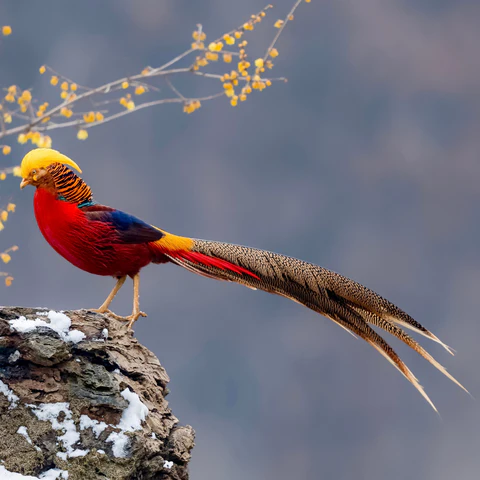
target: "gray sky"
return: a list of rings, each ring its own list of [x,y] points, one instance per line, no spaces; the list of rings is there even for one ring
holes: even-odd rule
[[[277,73],[290,78],[232,109],[225,98],[212,102],[187,117],[177,105],[145,110],[91,130],[88,142],[77,141],[72,130],[53,132],[54,147],[78,161],[97,200],[134,214],[172,233],[254,246],[301,258],[348,275],[398,304],[458,352],[453,358],[432,342],[421,342],[479,399],[480,232],[477,213],[480,196],[480,56],[480,5],[478,1],[386,0],[315,0],[302,6],[278,45]],[[327,319],[284,299],[199,277],[173,266],[151,266],[142,274],[141,307],[150,315],[136,324],[136,337],[156,353],[172,378],[170,399],[176,415],[198,433],[191,469],[192,479],[367,478],[377,480],[476,478],[480,469],[480,406],[414,353],[391,341],[440,409],[440,420],[409,383],[365,342],[355,340]],[[44,62],[80,83],[93,86],[171,59],[189,44],[194,25],[200,21],[212,39],[264,6],[260,1],[117,0],[72,2],[3,0],[0,4],[0,24],[11,24],[15,33],[0,43],[0,85],[19,84],[46,98],[53,90],[36,69]],[[0,184],[0,204],[12,199],[19,207],[0,237],[0,249],[16,242],[20,248],[9,266],[16,280],[10,289],[0,289],[0,303],[68,309],[99,306],[114,283],[110,278],[94,277],[71,266],[48,246],[37,229],[32,208],[33,188],[19,193],[17,178]],[[279,0],[250,44],[259,51],[271,39],[273,22],[287,13],[291,0]],[[131,311],[131,283],[114,303],[117,314]],[[190,82],[192,95],[215,90],[216,83]],[[20,160],[28,148],[15,144],[5,166]]]

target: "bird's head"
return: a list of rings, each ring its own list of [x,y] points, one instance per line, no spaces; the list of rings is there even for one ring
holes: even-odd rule
[[[55,164],[64,164],[72,167],[81,173],[81,170],[75,162],[66,156],[55,150],[47,148],[38,148],[32,150],[25,155],[21,163],[21,172],[22,180],[20,184],[21,189],[28,185],[32,185],[37,187],[47,180],[48,167]]]

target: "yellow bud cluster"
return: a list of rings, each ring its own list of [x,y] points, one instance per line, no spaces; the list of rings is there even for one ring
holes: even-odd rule
[[[206,34],[203,32],[197,30],[192,33],[192,38],[198,42],[204,41],[206,38]]]
[[[203,42],[194,42],[191,44],[191,48],[195,50],[202,50],[206,47],[205,46]]]
[[[37,111],[36,114],[37,117],[42,117],[49,105],[49,103],[47,102],[45,102],[39,106]]]
[[[233,45],[235,42],[235,38],[232,36],[228,34],[225,34],[223,37],[223,39],[227,45]]]
[[[43,134],[37,131],[29,131],[29,132],[18,135],[17,139],[18,143],[23,144],[30,140],[30,142],[38,147],[46,148],[50,148],[52,144],[52,140],[50,136]],[[15,168],[13,174],[16,175]]]
[[[65,117],[68,118],[70,118],[73,114],[72,110],[66,107],[62,107],[60,111],[60,114]]]
[[[188,114],[192,113],[193,112],[201,107],[201,102],[198,100],[194,100],[192,101],[186,102],[183,107],[183,111]]]
[[[208,47],[208,50],[211,52],[219,52],[221,51],[223,47],[223,43],[219,41],[220,42],[211,42]]]
[[[135,108],[135,104],[133,100],[132,101],[131,96],[132,95],[128,94],[126,96],[121,98],[119,102],[119,103],[127,109],[129,110],[133,110]]]
[[[85,123],[91,123],[95,122],[95,112],[91,111],[83,115],[83,119]]]

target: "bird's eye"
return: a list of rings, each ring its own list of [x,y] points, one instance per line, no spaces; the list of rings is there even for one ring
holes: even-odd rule
[[[35,169],[33,170],[32,171],[32,172],[30,173],[35,174],[37,173]]]

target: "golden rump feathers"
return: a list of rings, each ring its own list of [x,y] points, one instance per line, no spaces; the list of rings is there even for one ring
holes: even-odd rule
[[[26,179],[33,169],[44,168],[55,163],[61,163],[72,167],[82,174],[82,172],[79,166],[71,159],[57,151],[49,148],[38,148],[32,150],[25,155],[21,163],[21,176]]]

